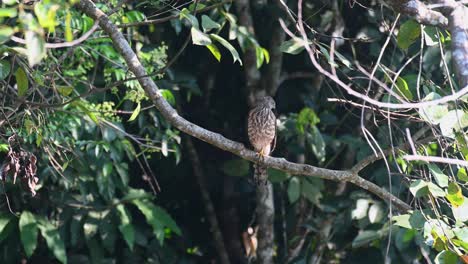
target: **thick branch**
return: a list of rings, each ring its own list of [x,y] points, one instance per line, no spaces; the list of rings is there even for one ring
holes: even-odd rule
[[[448,24],[448,20],[442,13],[429,9],[427,5],[422,2],[418,0],[405,0],[407,1],[402,0],[396,1],[390,0],[386,1],[389,5],[393,7],[397,12],[403,13],[413,18],[422,24],[429,25],[438,26],[442,28],[447,28]]]
[[[258,161],[257,153],[248,149],[242,144],[228,139],[217,133],[212,132],[190,122],[178,115],[174,108],[163,98],[161,93],[156,85],[150,77],[140,77],[147,75],[144,68],[122,34],[115,25],[111,23],[108,17],[89,0],[81,0],[76,6],[86,14],[99,22],[100,27],[110,36],[116,48],[123,57],[127,63],[130,71],[138,77],[139,82],[153,102],[155,106],[170,123],[183,132],[206,142],[223,150],[228,151],[242,158],[250,161],[259,162],[267,166],[296,175],[312,176],[335,181],[349,181],[387,201],[391,200],[397,209],[404,211],[411,210],[410,206],[379,186],[360,177],[356,174],[350,171],[329,170],[305,164],[299,164],[290,162],[283,158],[265,157],[262,161]]]

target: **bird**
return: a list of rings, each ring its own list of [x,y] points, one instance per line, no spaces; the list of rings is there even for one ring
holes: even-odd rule
[[[276,117],[274,111],[276,107],[274,99],[270,96],[258,97],[248,115],[247,126],[249,140],[254,149],[258,154],[260,159],[271,154],[275,148],[276,142]],[[267,167],[258,163],[254,163],[254,181],[256,182],[257,186],[266,185],[268,176],[267,171]]]

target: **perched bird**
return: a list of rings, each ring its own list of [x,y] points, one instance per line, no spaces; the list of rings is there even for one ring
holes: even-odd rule
[[[257,99],[254,106],[250,111],[248,117],[248,137],[255,151],[259,153],[259,157],[269,156],[274,149],[276,142],[276,117],[274,113],[274,110],[276,106],[275,102],[272,97],[266,96]],[[268,176],[267,173],[267,167],[259,164],[254,164],[254,179],[257,185],[266,185]]]

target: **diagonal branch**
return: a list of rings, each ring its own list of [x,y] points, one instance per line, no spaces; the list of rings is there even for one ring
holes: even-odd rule
[[[251,161],[259,162],[257,156],[256,152],[249,150],[242,144],[231,140],[224,137],[220,134],[205,129],[181,117],[175,110],[163,97],[160,91],[151,78],[147,77],[141,77],[139,82],[153,102],[155,106],[170,123],[183,132],[199,139],[219,148],[232,153],[244,159]],[[296,175],[301,175],[315,177],[337,181],[348,181],[374,194],[387,201],[392,201],[396,208],[401,211],[407,211],[411,209],[409,205],[379,186],[362,178],[355,173],[348,171],[333,170],[316,167],[309,165],[290,162],[283,158],[265,157],[260,163],[270,167]],[[138,77],[147,75],[146,71],[122,34],[119,30],[100,9],[97,8],[94,3],[89,0],[82,0],[75,6],[80,10],[92,18],[98,21],[101,28],[109,35],[118,51],[123,57],[128,65],[129,69]]]

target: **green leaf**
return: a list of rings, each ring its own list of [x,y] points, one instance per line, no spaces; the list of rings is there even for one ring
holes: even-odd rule
[[[119,229],[122,234],[124,238],[124,239],[131,250],[133,250],[134,243],[135,239],[135,232],[132,224],[131,223],[131,216],[126,209],[122,204],[120,204],[116,207],[120,220],[120,222]]]
[[[141,105],[140,101],[137,105],[137,106],[134,110],[131,116],[128,121],[130,122],[136,119],[136,118],[139,114],[141,109]]]
[[[447,176],[444,174],[443,173],[437,165],[433,164],[428,164],[428,167],[430,172],[433,176],[440,187],[447,187],[448,185],[448,176]]]
[[[256,63],[257,69],[261,67],[264,61],[264,54],[261,47],[260,46],[256,46],[255,48],[256,52]]]
[[[366,245],[375,240],[380,238],[381,236],[377,231],[371,230],[364,230],[359,233],[352,242],[352,247],[355,248],[360,247]]]
[[[41,234],[44,238],[49,248],[53,253],[56,258],[61,262],[66,264],[67,262],[67,257],[64,243],[56,227],[49,222],[45,221],[41,221],[40,223],[39,221],[39,228],[41,232]]]
[[[294,55],[296,55],[303,51],[304,49],[303,41],[301,39],[297,38],[293,38],[293,39],[283,42],[280,47],[280,51],[286,53]]]
[[[444,191],[440,187],[435,184],[431,182],[429,182],[428,185],[429,192],[435,197],[444,197],[446,195]]]
[[[41,35],[34,31],[30,30],[28,30],[25,34],[25,38],[26,44],[27,54],[29,65],[32,67],[40,62],[45,56],[46,55],[45,44],[44,38]]]
[[[197,45],[206,46],[212,43],[212,42],[209,36],[201,31],[195,27],[193,27],[191,28],[191,32],[192,40],[193,44]]]
[[[2,2],[7,5],[12,5],[17,4],[17,1],[15,0],[3,0]]]
[[[357,219],[357,220],[365,218],[367,216],[369,205],[371,201],[368,199],[358,199],[356,202],[356,206],[351,212],[351,219]]]
[[[12,18],[17,16],[17,8],[0,8],[0,17],[7,17]]]
[[[24,68],[19,67],[15,73],[16,83],[17,81],[18,96],[22,97],[25,96],[28,90],[29,85],[29,81],[25,72],[23,69]]]
[[[397,42],[398,46],[402,49],[407,49],[420,37],[421,31],[419,23],[413,20],[408,20],[400,26],[400,30],[399,30],[397,38]]]
[[[176,103],[175,97],[171,91],[172,90],[164,89],[160,89],[162,95],[167,102],[168,100],[168,103],[174,106]]]
[[[435,125],[440,123],[440,122],[448,112],[448,106],[446,105],[431,105],[433,106],[429,106],[423,107],[418,110],[421,117],[423,119],[427,122],[428,122]],[[429,101],[441,98],[439,94],[432,92],[425,97],[422,101]]]
[[[429,191],[428,186],[428,182],[421,180],[417,180],[412,183],[409,188],[411,193],[417,198],[420,197],[427,195]]]
[[[221,59],[221,54],[218,48],[213,43],[211,44],[210,44],[206,46],[210,51],[219,63]]]
[[[320,119],[313,109],[312,109],[308,107],[304,107],[300,112],[297,118],[296,124],[296,128],[300,134],[304,134],[306,130],[310,129],[309,128],[314,126],[320,122]]]
[[[458,262],[458,258],[457,254],[447,250],[443,250],[445,251],[442,251],[436,256],[434,260],[435,264],[457,264]]]
[[[6,214],[0,213],[0,234],[1,234],[7,229],[5,229],[8,224],[12,218],[12,217]]]
[[[465,168],[463,167],[459,168],[459,169],[457,173],[457,178],[462,181],[467,182],[468,182],[468,175]]]
[[[191,23],[193,29],[194,26],[197,29],[199,29],[199,24],[197,18],[191,14],[190,15],[190,11],[186,8],[184,8],[179,14],[179,18],[181,19],[185,18],[186,19]]]
[[[287,192],[290,203],[294,203],[295,202],[299,199],[300,195],[300,192],[301,188],[299,179],[296,177],[292,177],[289,182]]]
[[[392,221],[395,221],[394,225],[395,225],[409,229],[412,229],[412,227],[409,221],[410,217],[410,214],[401,214],[403,215],[394,216],[392,217]]]
[[[269,180],[274,183],[283,182],[289,178],[289,174],[288,174],[283,171],[277,170],[278,169],[268,168],[268,172]]]
[[[267,49],[263,48],[261,48],[262,51],[264,55],[265,61],[267,64],[270,62],[270,55]]]
[[[13,28],[7,26],[1,25],[0,28],[0,44],[7,42],[14,33],[14,32]]]
[[[65,20],[65,39],[67,42],[71,42],[73,39],[72,27],[71,23],[72,21],[72,17],[71,13],[67,10],[67,12]]]
[[[451,209],[454,216],[457,221],[464,222],[468,221],[468,199],[464,199],[463,203],[459,206],[457,207],[453,206]]]
[[[239,64],[242,65],[242,61],[239,54],[235,48],[227,41],[223,38],[218,35],[214,34],[210,34],[210,37],[221,44],[222,45],[227,49],[229,50],[233,58],[233,62],[239,61]]]
[[[439,125],[441,130],[442,135],[446,136],[447,137],[453,138],[455,137],[455,133],[468,126],[468,114],[463,111],[464,110],[452,110],[447,113],[441,120]]]
[[[399,95],[409,100],[411,100],[413,99],[413,95],[405,79],[398,77],[396,83],[397,91]]]
[[[325,141],[322,136],[322,135],[316,126],[311,127],[311,128],[311,132],[306,134],[306,139],[311,148],[312,151],[320,163],[324,162],[326,157],[326,145]]]
[[[452,182],[448,185],[447,192],[448,190],[448,195],[447,193],[446,197],[453,206],[457,207],[462,205],[464,201],[464,197],[461,189],[456,182]]]
[[[249,164],[246,160],[242,159],[234,159],[224,162],[224,163],[221,168],[224,173],[230,176],[245,176],[248,174],[249,170]]]
[[[322,198],[322,194],[320,188],[320,184],[315,184],[311,183],[308,179],[304,178],[302,178],[301,183],[301,194],[312,203],[318,205],[320,205],[320,199]]]
[[[76,106],[88,115],[88,116],[94,123],[99,124],[98,118],[96,116],[93,112],[89,111],[87,107],[81,102],[76,102]]]
[[[214,21],[208,16],[206,15],[202,15],[202,26],[205,32],[206,32],[212,29],[220,28],[221,26],[220,24]]]
[[[146,18],[145,14],[139,11],[133,10],[125,13],[125,18],[126,18],[128,22],[139,22],[145,20]]]
[[[58,86],[56,87],[59,94],[60,94],[64,96],[68,96],[72,93],[73,89],[73,87],[71,86]]]
[[[150,201],[134,200],[131,202],[136,205],[138,209],[142,212],[145,217],[147,222],[152,228],[154,234],[162,246],[165,236],[165,226],[176,233],[176,234],[181,235],[181,231],[174,221],[167,212],[163,209],[154,205]]]
[[[375,203],[371,205],[369,209],[368,216],[370,223],[377,223],[381,221],[384,215],[380,204],[376,203]]]
[[[437,28],[433,26],[426,26],[428,25],[424,26],[424,38],[427,46],[434,46],[438,44],[439,42],[439,37],[437,33]]]
[[[19,223],[20,235],[21,240],[27,256],[30,257],[33,253],[36,248],[37,244],[38,227],[36,221],[35,216],[31,213],[27,211],[23,211],[20,217]]]
[[[2,60],[1,62],[0,60],[0,80],[3,80],[10,74],[11,70],[11,65],[9,61]]]

